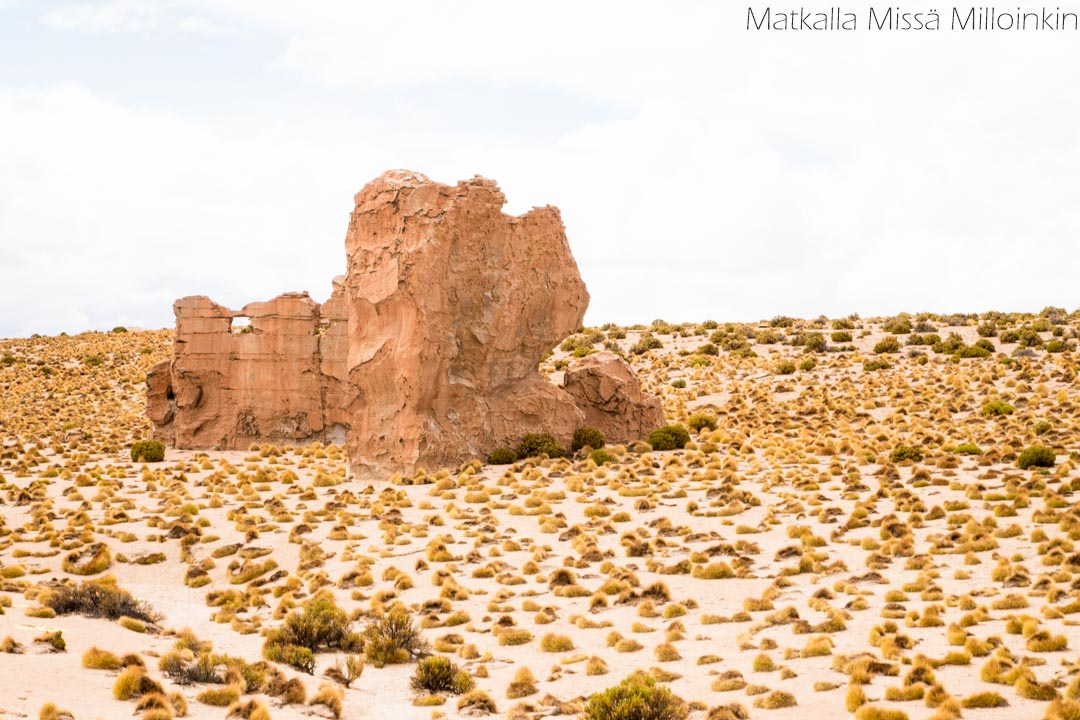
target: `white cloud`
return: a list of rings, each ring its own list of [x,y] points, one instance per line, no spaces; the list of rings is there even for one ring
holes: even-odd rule
[[[216,22],[205,17],[197,16],[187,16],[180,19],[178,23],[178,27],[182,32],[194,35],[209,37],[219,37],[231,35],[234,31],[230,28]]]
[[[91,33],[114,32],[126,33],[140,31],[157,26],[172,3],[162,0],[108,0],[104,2],[65,5],[45,13],[40,18],[42,24],[51,29]]]
[[[18,143],[0,144],[0,289],[5,304],[29,296],[51,308],[0,333],[113,326],[121,316],[132,324],[167,323],[172,296],[203,291],[233,305],[302,287],[321,297],[343,265],[342,240],[353,191],[387,167],[410,167],[447,183],[479,173],[499,180],[515,213],[547,202],[559,206],[593,301],[588,320],[727,319],[918,310],[1038,309],[1047,304],[1075,306],[1064,278],[1080,271],[1080,214],[1071,195],[1080,182],[1080,96],[1062,90],[1080,83],[1080,48],[1069,35],[768,35],[745,32],[739,6],[727,3],[596,3],[414,2],[407,6],[273,0],[184,0],[144,3],[112,1],[57,9],[48,27],[97,31],[167,26],[209,35],[227,29],[280,39],[280,52],[266,62],[266,94],[298,80],[307,86],[304,111],[280,116],[235,110],[227,126],[199,107],[145,110],[142,103],[108,101],[87,87],[66,85],[0,90],[0,123]],[[544,92],[563,132],[531,132],[533,106],[508,107],[506,120],[493,129],[465,130],[455,121],[470,99],[434,102],[420,121],[401,126],[382,101],[397,111],[463,83],[509,99]],[[575,110],[577,98],[602,108],[597,113]]]

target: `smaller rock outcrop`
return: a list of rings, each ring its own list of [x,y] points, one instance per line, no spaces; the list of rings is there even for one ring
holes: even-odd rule
[[[644,438],[654,429],[665,424],[660,397],[642,394],[639,380],[625,360],[611,352],[601,352],[588,356],[568,369],[564,374],[562,386],[584,413],[585,424],[599,430],[609,442],[626,442]]]
[[[154,438],[181,448],[244,449],[256,441],[295,445],[319,441],[343,443],[348,423],[342,405],[347,337],[341,282],[337,280],[333,296],[321,306],[304,293],[287,293],[269,301],[251,303],[235,312],[203,296],[184,297],[173,304],[177,320],[173,359],[153,367],[147,378],[147,415],[154,424]],[[236,324],[237,319],[248,319],[249,325]]]

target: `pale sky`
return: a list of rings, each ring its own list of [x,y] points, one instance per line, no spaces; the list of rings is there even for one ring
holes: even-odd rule
[[[573,252],[592,297],[587,323],[761,319],[780,314],[798,316],[1037,309],[1080,306],[1080,32],[819,33],[747,31],[747,4],[728,2],[470,1],[104,0],[100,2],[0,0],[0,337],[129,326],[171,327],[174,298],[202,293],[232,307],[299,289],[322,301],[345,266],[343,243],[354,192],[388,168],[408,168],[448,184],[478,174],[498,180],[514,214],[547,203],[560,207]],[[1080,1],[1057,4],[1080,13]],[[843,7],[865,14],[866,2]]]

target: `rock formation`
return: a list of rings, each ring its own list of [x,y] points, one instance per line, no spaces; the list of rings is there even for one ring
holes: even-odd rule
[[[155,437],[183,448],[245,448],[254,441],[294,445],[314,441],[345,442],[354,476],[382,480],[395,473],[453,465],[517,443],[526,432],[549,432],[566,444],[575,429],[589,423],[617,442],[641,438],[664,421],[658,398],[643,396],[638,381],[624,360],[610,354],[589,358],[566,373],[562,387],[548,381],[537,369],[544,355],[581,326],[589,297],[568,245],[558,209],[548,206],[514,217],[501,212],[506,199],[494,182],[478,177],[449,187],[408,171],[390,171],[358,192],[346,239],[347,276],[335,280],[333,296],[321,306],[304,294],[291,293],[235,312],[202,297],[182,298],[173,305],[177,320],[173,360],[157,365],[148,376],[148,414],[155,426]],[[250,329],[231,327],[237,317],[251,317]]]
[[[384,174],[358,193],[345,244],[349,261],[345,292],[349,325],[349,411],[353,426],[346,446],[355,473],[377,475],[417,466],[438,467],[485,455],[496,446],[516,444],[523,433],[545,431],[567,439],[585,419],[572,397],[539,374],[538,365],[544,354],[581,326],[589,298],[567,242],[557,208],[536,208],[517,218],[501,213],[505,198],[494,182],[477,177],[451,187],[433,182],[422,175],[401,171]]]
[[[288,293],[266,302],[251,303],[237,313],[202,296],[186,297],[175,302],[176,328],[173,360],[157,364],[148,375],[147,415],[154,424],[154,437],[182,448],[246,449],[253,442],[301,444],[319,441],[343,443],[347,424],[342,405],[347,335],[340,279],[331,298],[321,306],[304,293]],[[233,325],[240,318],[250,318],[250,326]]]
[[[609,351],[587,356],[565,372],[562,385],[564,390],[570,394],[577,406],[583,410],[586,425],[596,428],[610,441],[630,441],[647,437],[650,432],[665,423],[660,397],[642,394],[639,381],[625,360]]]

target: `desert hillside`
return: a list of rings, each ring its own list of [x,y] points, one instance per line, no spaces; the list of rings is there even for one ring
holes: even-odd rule
[[[588,328],[566,340],[541,366],[554,379],[580,358],[603,348],[627,356],[647,391],[662,398],[668,429],[631,444],[560,448],[535,437],[475,462],[372,483],[351,481],[342,448],[254,446],[245,451],[166,451],[163,462],[134,462],[131,447],[151,431],[144,414],[146,371],[171,354],[171,331],[126,331],[0,341],[0,651],[0,717],[85,718],[420,718],[577,716],[618,719],[604,704],[630,692],[675,718],[1007,719],[1080,717],[1080,507],[1080,403],[1076,402],[1078,315],[1050,307],[1039,314],[930,315],[804,320],[780,318],[749,324],[652,322],[649,326]]]

